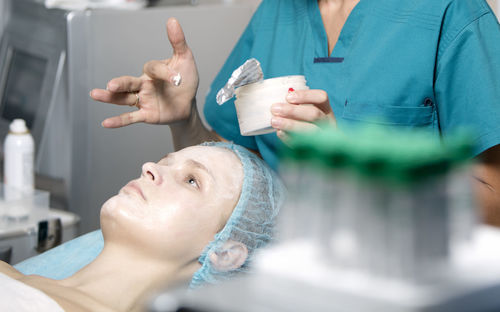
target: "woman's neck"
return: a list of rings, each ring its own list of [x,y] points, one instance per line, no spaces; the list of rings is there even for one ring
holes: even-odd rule
[[[148,294],[161,287],[166,287],[184,282],[189,279],[199,267],[199,263],[195,260],[187,264],[171,263],[150,258],[135,251],[128,250],[123,247],[107,244],[101,254],[91,263],[72,276],[60,282],[64,285],[79,290],[107,306],[118,311],[132,311],[138,309],[138,305],[142,304]]]
[[[337,42],[340,35],[342,29],[348,17],[354,8],[360,0],[318,0],[318,4],[322,18],[324,27],[327,35],[328,43],[328,54],[331,54]]]

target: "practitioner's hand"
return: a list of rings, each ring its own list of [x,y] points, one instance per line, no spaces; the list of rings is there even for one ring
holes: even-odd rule
[[[286,131],[304,131],[313,130],[319,128],[314,123],[321,121],[327,121],[336,124],[335,117],[329,103],[328,94],[322,90],[297,90],[289,93],[286,99],[288,103],[276,103],[272,105],[271,111],[273,115],[271,122],[272,127],[278,130],[277,135],[281,140],[286,141],[287,137]]]
[[[126,76],[115,78],[108,82],[106,90],[100,89],[91,90],[91,97],[98,101],[120,105],[137,106],[138,110],[121,114],[107,119],[102,122],[103,127],[116,128],[139,122],[144,122],[154,124],[170,124],[175,122],[187,120],[190,116],[198,86],[199,78],[194,58],[192,52],[186,43],[184,34],[180,25],[176,19],[170,18],[167,23],[167,34],[173,49],[173,56],[169,59],[159,61],[155,60],[147,62],[143,67],[144,74],[139,77]],[[175,80],[180,76],[180,84],[176,85]]]

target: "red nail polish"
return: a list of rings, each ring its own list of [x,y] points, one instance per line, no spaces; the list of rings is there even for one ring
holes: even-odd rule
[[[289,87],[288,92],[294,92],[295,91],[294,88],[290,88]]]

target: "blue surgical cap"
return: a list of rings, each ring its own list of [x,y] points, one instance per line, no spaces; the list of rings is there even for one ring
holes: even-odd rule
[[[244,175],[240,197],[232,213],[223,229],[215,235],[214,239],[207,245],[198,260],[202,267],[193,274],[190,287],[195,288],[208,283],[213,284],[230,278],[236,275],[249,270],[252,259],[256,251],[267,244],[272,240],[274,227],[279,209],[283,204],[285,197],[285,189],[283,183],[274,171],[260,158],[245,148],[235,144],[219,142],[208,142],[201,145],[219,147],[228,149],[235,153],[241,161]],[[220,271],[216,269],[210,259],[210,254],[223,254],[225,243],[231,240],[242,243],[247,247],[248,256],[242,267],[229,271]]]

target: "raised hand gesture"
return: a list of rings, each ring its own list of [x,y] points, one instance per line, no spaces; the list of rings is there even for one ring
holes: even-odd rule
[[[187,45],[183,31],[178,21],[171,17],[167,22],[167,35],[173,49],[173,54],[171,58],[163,60],[155,60],[147,62],[143,68],[143,75],[139,77],[125,76],[115,78],[109,81],[106,89],[95,89],[91,91],[91,96],[94,100],[118,105],[135,106],[139,109],[105,119],[102,123],[102,127],[113,128],[123,127],[133,123],[143,122],[153,124],[169,124],[187,120],[190,116],[198,86],[199,78],[194,58],[191,50]]]

